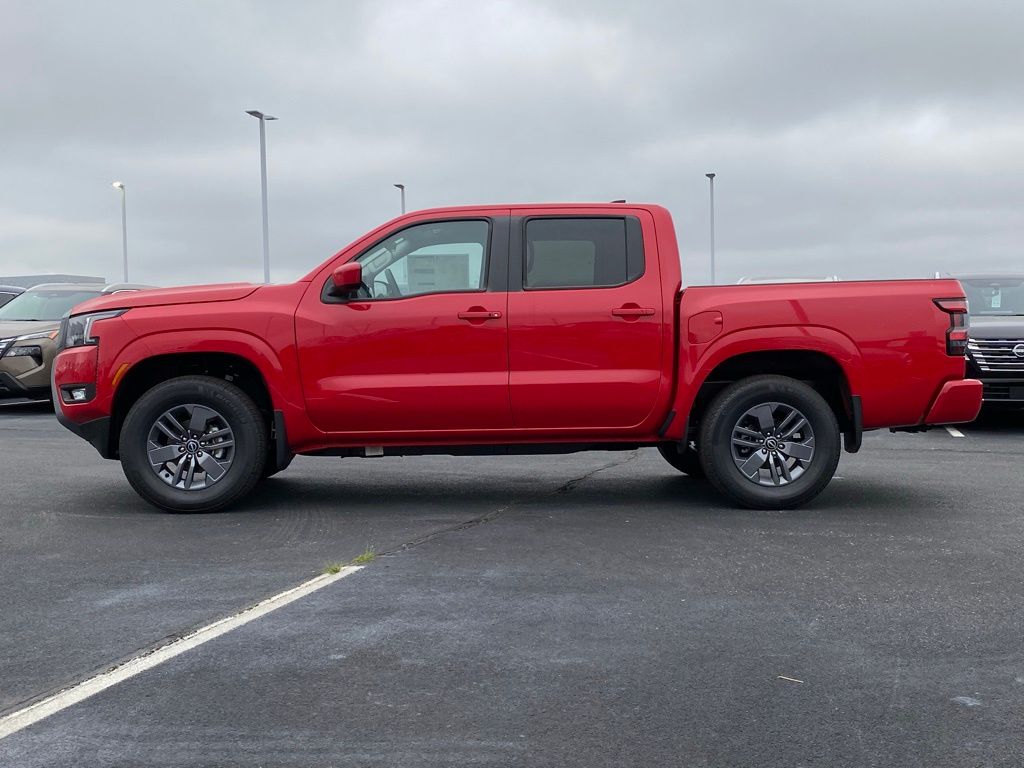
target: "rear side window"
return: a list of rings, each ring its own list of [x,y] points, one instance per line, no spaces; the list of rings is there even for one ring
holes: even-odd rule
[[[529,289],[612,287],[631,282],[643,273],[643,256],[639,222],[634,218],[593,218],[538,218],[527,221],[525,235],[524,288]]]

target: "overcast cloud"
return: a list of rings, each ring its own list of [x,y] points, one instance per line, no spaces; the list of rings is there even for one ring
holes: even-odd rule
[[[268,126],[271,248],[275,281],[295,279],[364,231],[398,214],[397,181],[408,185],[409,208],[484,202],[643,200],[664,203],[676,217],[687,283],[708,280],[707,171],[715,171],[719,280],[731,282],[743,275],[929,276],[936,270],[1024,270],[1021,245],[1024,234],[1024,3],[1014,2],[648,2],[191,2],[0,2],[0,274],[71,272],[120,278],[120,207],[113,179],[127,184],[131,279],[163,285],[261,279],[258,125],[244,110],[256,107],[281,118]]]

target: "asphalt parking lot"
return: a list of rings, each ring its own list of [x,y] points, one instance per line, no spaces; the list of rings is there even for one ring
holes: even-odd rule
[[[653,451],[514,458],[298,459],[237,511],[199,516],[169,516],[147,507],[129,488],[118,467],[60,428],[42,405],[0,406],[0,451],[5,485],[0,500],[0,718],[105,669],[315,576],[329,563],[347,561],[371,546],[380,555],[362,570],[0,740],[0,766],[158,766],[540,766],[1018,766],[1024,763],[1024,589],[1024,418],[998,414],[954,434],[868,435],[862,454],[843,456],[836,481],[815,503],[795,512],[765,513],[728,508],[705,484],[677,474]]]

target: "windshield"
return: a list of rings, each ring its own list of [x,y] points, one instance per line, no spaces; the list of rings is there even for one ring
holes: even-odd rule
[[[1024,279],[994,279],[970,279],[961,281],[969,301],[971,315],[980,316],[1007,316],[1024,315]]]
[[[58,321],[76,305],[101,294],[100,290],[78,289],[42,289],[38,290],[30,290],[16,297],[0,308],[0,321]]]

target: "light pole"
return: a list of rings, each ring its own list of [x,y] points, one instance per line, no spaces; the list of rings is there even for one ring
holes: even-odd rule
[[[127,238],[126,215],[126,192],[125,185],[119,181],[112,182],[112,187],[120,191],[121,195],[122,233],[123,259],[123,282],[128,283],[128,261]]]
[[[406,211],[405,192],[405,184],[394,184],[393,186],[399,189],[401,194],[401,213],[404,215]]]
[[[261,172],[262,206],[262,223],[264,267],[264,283],[270,283],[269,232],[268,217],[268,202],[266,156],[266,143],[265,122],[278,119],[273,116],[267,115],[257,110],[247,110],[246,113],[258,119],[260,123],[260,150]]]
[[[714,211],[714,183],[715,173],[707,173],[704,175],[709,179],[710,201],[710,252],[711,274],[711,283],[713,286],[716,282],[715,265],[715,234]]]

